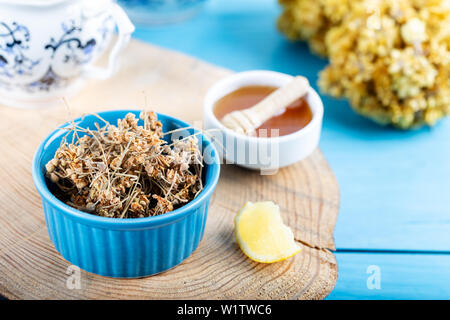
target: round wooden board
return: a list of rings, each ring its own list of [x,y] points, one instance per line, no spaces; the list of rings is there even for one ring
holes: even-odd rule
[[[196,251],[180,265],[164,273],[146,278],[129,280],[107,278],[81,271],[80,288],[67,286],[71,265],[59,255],[48,238],[40,199],[33,185],[31,174],[31,161],[35,150],[42,139],[59,124],[84,113],[112,109],[142,109],[147,98],[149,109],[175,116],[198,125],[201,119],[202,99],[209,86],[231,72],[183,55],[132,40],[122,59],[122,68],[113,78],[106,81],[89,83],[81,94],[69,101],[70,112],[63,105],[37,110],[21,110],[0,106],[0,174],[1,178],[0,199],[0,295],[14,299],[318,299],[326,297],[334,287],[337,279],[337,266],[335,256],[327,249],[334,249],[333,232],[339,208],[339,194],[337,182],[321,152],[317,150],[304,161],[280,170],[276,175],[262,176],[258,172],[245,170],[231,165],[222,165],[221,177],[211,203],[204,237]],[[234,241],[233,217],[245,201],[273,200],[280,205],[284,221],[293,229],[296,240],[302,244],[303,250],[293,258],[274,264],[256,263],[245,257]]]

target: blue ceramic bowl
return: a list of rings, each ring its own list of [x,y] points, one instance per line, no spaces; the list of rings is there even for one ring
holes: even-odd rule
[[[148,276],[165,271],[179,264],[195,250],[203,236],[210,199],[218,181],[220,169],[218,154],[209,139],[201,134],[197,136],[205,159],[205,164],[203,172],[204,190],[193,200],[184,206],[166,214],[147,218],[121,219],[101,217],[80,211],[67,205],[55,197],[49,189],[51,183],[45,176],[45,164],[53,158],[62,138],[68,132],[62,128],[70,126],[66,124],[53,131],[42,143],[34,155],[32,172],[35,185],[41,197],[49,236],[58,252],[71,263],[89,272],[109,277],[132,278]],[[162,122],[164,132],[175,129],[189,127],[187,123],[163,114],[158,114],[158,119]],[[129,112],[139,115],[139,111],[128,110],[101,112],[97,114],[112,124],[117,124],[117,119],[122,118]],[[95,129],[94,122],[101,122],[94,115],[74,120],[80,127]],[[197,131],[189,128],[189,135]]]
[[[207,0],[118,0],[118,4],[125,9],[125,10],[134,23],[146,25],[158,25],[171,23],[175,23],[187,20],[198,14],[203,8]]]

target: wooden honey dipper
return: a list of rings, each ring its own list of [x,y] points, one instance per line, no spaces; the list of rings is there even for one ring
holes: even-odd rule
[[[308,80],[302,76],[296,76],[291,82],[273,92],[264,99],[252,107],[242,110],[234,111],[224,116],[221,122],[228,128],[236,132],[248,135],[255,135],[256,129],[266,121],[274,116],[282,110],[307,93],[309,86]]]

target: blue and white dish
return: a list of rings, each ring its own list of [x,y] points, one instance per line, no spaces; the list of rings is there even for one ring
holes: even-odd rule
[[[134,22],[139,24],[154,25],[172,23],[183,21],[193,17],[202,9],[207,0],[118,0],[118,3],[123,7]]]

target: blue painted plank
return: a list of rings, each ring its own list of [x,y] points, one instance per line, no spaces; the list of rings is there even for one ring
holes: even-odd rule
[[[335,288],[327,299],[445,299],[450,299],[450,254],[400,254],[378,253],[335,253],[338,261],[339,274],[337,284]],[[377,289],[376,275],[380,275],[379,289]]]
[[[341,210],[335,233],[338,248],[431,250],[450,251],[450,120],[445,120],[435,127],[407,132],[381,127],[355,114],[345,101],[339,101],[322,95],[326,109],[322,139],[320,145],[337,177],[341,191]],[[209,2],[204,13],[192,20],[181,24],[149,28],[139,27],[134,36],[145,41],[184,52],[210,62],[238,71],[252,69],[270,69],[288,73],[306,75],[315,87],[318,72],[327,64],[326,60],[313,56],[304,43],[291,44],[276,30],[275,22],[280,10],[275,0],[215,0]]]

